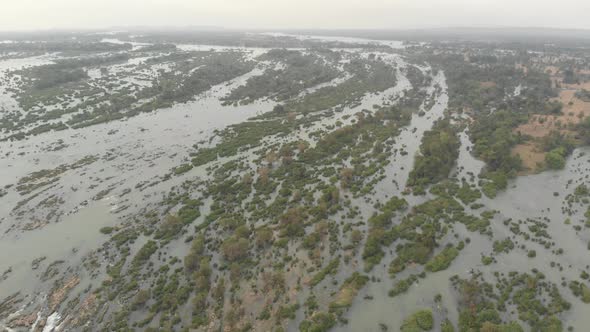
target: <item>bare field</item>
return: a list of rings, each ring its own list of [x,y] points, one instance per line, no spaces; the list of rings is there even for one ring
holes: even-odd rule
[[[590,103],[582,101],[574,96],[577,90],[561,90],[559,97],[554,100],[560,101],[564,106],[561,115],[544,115],[540,114],[531,117],[528,123],[522,125],[516,128],[515,131],[525,135],[529,135],[535,138],[539,138],[544,137],[552,131],[556,130],[564,134],[573,135],[571,127],[579,123],[585,118],[590,116]]]
[[[575,139],[574,127],[584,119],[590,116],[590,102],[585,102],[575,97],[575,93],[582,89],[590,90],[590,82],[586,82],[579,84],[561,84],[562,78],[557,75],[559,69],[550,65],[546,70],[552,74],[552,81],[559,82],[564,89],[560,91],[559,96],[553,99],[563,104],[562,114],[558,115],[548,115],[540,114],[531,116],[528,122],[516,128],[515,131],[533,137],[533,141],[515,146],[512,151],[512,155],[519,155],[523,163],[524,171],[520,174],[530,174],[536,172],[539,165],[543,163],[545,158],[545,153],[537,147],[536,141],[548,135],[553,131],[558,131]]]
[[[480,82],[480,86],[483,88],[488,88],[495,87],[497,84],[495,82],[491,81],[482,81],[484,82]]]
[[[512,149],[512,154],[520,156],[524,168],[520,175],[532,174],[536,172],[538,168],[538,165],[543,163],[545,158],[545,153],[539,150],[533,142],[529,142],[524,144],[520,144],[516,146]]]

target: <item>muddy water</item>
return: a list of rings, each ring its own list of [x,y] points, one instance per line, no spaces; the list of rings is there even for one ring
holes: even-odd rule
[[[516,270],[525,271],[536,268],[545,273],[548,279],[560,285],[563,276],[567,281],[579,279],[581,271],[589,269],[590,261],[587,245],[590,238],[587,230],[576,232],[573,226],[583,224],[586,219],[583,215],[586,209],[581,209],[571,217],[563,214],[561,210],[563,200],[566,195],[572,193],[576,186],[583,183],[590,184],[586,174],[590,174],[590,161],[588,155],[590,149],[585,148],[576,150],[568,160],[565,169],[560,171],[549,171],[539,174],[519,177],[512,183],[507,191],[499,195],[496,199],[485,201],[487,207],[501,211],[498,219],[512,218],[516,220],[520,219],[548,217],[550,221],[547,230],[555,243],[555,247],[548,250],[535,243],[526,242],[527,248],[537,250],[537,258],[529,260],[523,252],[513,252],[503,260],[501,270]],[[590,324],[590,317],[587,313],[587,306],[573,296],[567,287],[562,287],[562,293],[567,300],[572,303],[572,310],[564,317],[564,326],[573,326],[576,331],[585,331]],[[561,272],[549,266],[551,262],[559,263],[565,268]],[[497,233],[503,231],[508,235],[508,230],[504,229],[502,223],[495,223]],[[560,255],[552,254],[550,250],[562,248],[565,254]],[[564,224],[567,218],[571,218],[572,225]]]
[[[349,320],[348,325],[340,327],[339,330],[346,331],[381,331],[380,323],[387,325],[393,330],[397,330],[403,318],[413,313],[417,308],[428,307],[432,304],[434,294],[442,291],[436,291],[438,285],[442,283],[448,283],[448,276],[440,274],[435,284],[424,283],[424,286],[413,286],[408,292],[397,297],[393,301],[388,295],[388,291],[394,286],[387,271],[387,266],[393,258],[391,251],[388,251],[381,264],[375,267],[371,275],[377,276],[380,280],[376,282],[370,282],[359,294],[346,316]],[[433,86],[429,88],[429,93],[434,93],[434,86],[439,85],[442,89],[442,93],[437,96],[434,106],[422,116],[418,114],[413,115],[410,125],[403,129],[396,139],[395,148],[406,151],[405,155],[397,154],[386,168],[386,178],[376,186],[377,196],[383,199],[396,195],[400,196],[405,187],[415,156],[418,152],[422,137],[427,130],[431,129],[435,121],[442,117],[448,103],[448,97],[446,93],[446,81],[443,73],[439,72],[433,79]],[[413,205],[424,199],[420,197],[406,196],[405,198]],[[364,300],[364,296],[372,296],[373,300]],[[442,294],[444,299],[451,299],[447,294]]]
[[[271,110],[272,104],[263,102],[246,106],[222,107],[218,99],[251,77],[261,74],[265,69],[261,67],[247,74],[214,87],[195,101],[131,118],[125,121],[112,122],[78,130],[68,130],[31,137],[22,141],[0,143],[0,150],[3,156],[0,160],[0,187],[14,183],[20,178],[32,172],[72,163],[88,155],[95,155],[102,158],[88,166],[62,174],[56,186],[49,189],[30,202],[32,206],[44,198],[55,195],[64,200],[64,204],[55,207],[61,215],[60,222],[47,224],[30,231],[21,231],[19,227],[35,218],[44,223],[48,211],[40,209],[27,215],[19,222],[11,212],[17,202],[25,198],[12,189],[0,201],[0,252],[13,254],[0,260],[0,273],[12,269],[5,280],[0,282],[0,299],[20,290],[24,294],[47,293],[49,286],[39,282],[38,277],[52,261],[65,260],[67,266],[78,266],[84,256],[108,239],[98,231],[101,227],[117,225],[121,218],[111,212],[124,205],[131,205],[126,212],[131,214],[162,195],[157,195],[168,190],[180,181],[175,179],[141,192],[134,190],[124,198],[117,197],[124,189],[133,188],[139,183],[156,179],[181,163],[194,143],[211,137],[215,129],[221,129],[230,124],[241,122],[259,113]],[[105,200],[93,201],[93,197],[103,189],[114,188]],[[46,147],[62,139],[68,146],[58,151],[49,151]],[[36,271],[32,271],[31,263],[35,258],[47,257]],[[40,64],[35,60],[28,60],[21,63]],[[84,202],[90,202],[87,207]]]
[[[17,70],[33,66],[37,66],[52,63],[53,55],[42,55],[44,56],[39,56],[27,58],[13,59],[0,60],[0,118],[2,118],[5,112],[20,111],[17,101],[12,98],[7,90],[10,86],[10,81],[5,80],[7,70]]]
[[[448,96],[446,92],[447,87],[444,73],[440,72],[433,79],[432,84],[427,90],[428,95],[434,94],[436,85],[442,88],[441,94],[436,96],[436,101],[432,108],[427,111],[422,104],[421,111],[425,111],[425,115],[413,114],[410,125],[402,129],[402,131],[399,136],[395,138],[395,144],[393,149],[398,151],[391,162],[386,169],[386,174],[387,178],[378,185],[376,189],[379,194],[383,197],[389,197],[392,195],[400,195],[405,188],[408,177],[413,165],[416,154],[418,153],[422,138],[425,132],[431,129],[435,122],[442,118],[448,104]],[[400,152],[405,150],[406,154]]]
[[[581,149],[574,152],[564,170],[547,172],[518,178],[510,183],[509,188],[494,199],[482,198],[487,209],[499,210],[492,227],[496,240],[510,237],[511,233],[501,221],[511,217],[515,220],[538,217],[547,217],[551,220],[548,231],[557,245],[551,249],[563,248],[566,254],[558,256],[538,244],[518,239],[513,239],[517,245],[525,244],[527,248],[537,250],[537,258],[532,260],[526,256],[526,251],[517,249],[499,258],[497,263],[485,267],[481,262],[481,254],[491,255],[493,239],[468,231],[461,225],[455,225],[455,232],[462,238],[470,238],[471,242],[447,270],[432,274],[412,285],[409,291],[391,299],[387,294],[394,284],[387,271],[387,265],[394,256],[391,249],[373,272],[380,280],[376,282],[370,282],[359,294],[346,316],[350,323],[337,329],[343,331],[381,331],[379,324],[386,324],[390,330],[398,330],[404,318],[422,308],[432,308],[435,316],[435,327],[447,318],[456,323],[458,318],[457,299],[448,279],[455,274],[467,279],[474,270],[481,271],[488,280],[493,281],[493,272],[506,273],[510,271],[529,272],[535,268],[545,273],[547,279],[559,285],[562,296],[572,303],[572,309],[562,318],[565,327],[572,326],[576,330],[584,330],[590,323],[585,307],[580,300],[574,297],[569,289],[561,286],[562,278],[566,280],[578,280],[581,271],[590,265],[587,246],[590,237],[587,233],[579,234],[570,226],[566,226],[563,221],[569,217],[561,212],[563,198],[574,190],[577,185],[589,182],[586,175],[590,170],[590,161],[587,155],[590,149]],[[485,164],[470,153],[473,146],[468,137],[468,133],[465,129],[460,135],[461,146],[457,166],[452,174],[468,181],[479,174]],[[410,151],[409,156],[415,154],[424,130],[430,128],[429,118],[419,118],[415,115],[409,128],[418,127],[414,136],[409,129],[401,133],[397,142]],[[399,183],[403,184],[411,168],[411,160],[406,157],[406,165],[400,157],[389,166],[388,179],[393,175],[399,178]],[[431,121],[441,116],[446,104],[447,97],[443,94],[433,109]],[[383,196],[397,194],[386,179],[378,188]],[[419,268],[405,270],[398,278],[422,272]],[[550,266],[551,261],[560,263],[565,269],[561,272]],[[571,220],[585,220],[582,209]],[[441,294],[443,300],[439,305],[434,302],[435,294]],[[454,238],[447,238],[447,242],[453,242]],[[555,197],[553,192],[558,192],[559,196]],[[367,295],[373,299],[364,299]],[[419,199],[411,204],[419,203]]]
[[[318,141],[312,137],[312,133],[330,127],[336,126],[337,123],[342,123],[338,126],[344,126],[352,124],[355,119],[354,115],[359,112],[374,110],[372,106],[379,105],[392,104],[406,91],[411,88],[411,84],[402,71],[408,66],[402,58],[396,55],[383,53],[379,54],[386,62],[396,69],[396,81],[394,86],[378,93],[369,93],[363,96],[358,103],[343,108],[332,116],[324,118],[299,131],[292,134],[290,139],[297,137],[298,139],[308,141],[313,148]],[[345,72],[344,77],[340,77],[330,82],[320,84],[307,90],[307,94],[316,91],[319,87],[328,86],[334,86],[342,82],[349,74]],[[367,57],[368,53],[360,55]]]
[[[31,231],[23,232],[11,227],[18,223],[10,214],[12,207],[22,198],[13,190],[0,200],[0,253],[11,253],[10,257],[0,259],[0,273],[12,267],[9,277],[0,283],[0,299],[19,289],[26,293],[47,292],[36,278],[50,262],[60,259],[66,260],[70,266],[79,264],[84,255],[96,248],[107,238],[97,230],[120,223],[122,216],[110,213],[123,205],[131,205],[127,213],[131,214],[146,205],[157,201],[161,194],[188,177],[207,176],[204,167],[196,168],[185,175],[143,190],[133,190],[127,197],[118,197],[121,191],[145,181],[157,181],[160,176],[184,161],[194,142],[203,141],[206,145],[215,130],[270,110],[273,103],[263,101],[246,106],[221,107],[218,99],[253,76],[260,75],[265,68],[258,68],[248,74],[215,87],[196,101],[118,122],[114,122],[79,130],[71,130],[32,137],[22,142],[0,143],[0,187],[14,183],[19,178],[32,172],[74,162],[88,155],[106,156],[113,155],[114,159],[102,159],[80,170],[70,171],[62,175],[57,186],[42,194],[34,203],[55,193],[67,202],[58,208],[63,212],[60,223],[52,223]],[[495,270],[528,272],[534,267],[544,271],[549,280],[560,284],[562,275],[568,279],[577,279],[582,268],[589,264],[586,246],[588,233],[577,234],[571,226],[564,225],[561,210],[561,201],[576,185],[566,186],[569,180],[579,185],[588,173],[588,157],[580,157],[577,150],[563,171],[521,177],[512,182],[509,189],[494,199],[481,199],[488,208],[500,210],[493,227],[497,240],[511,235],[501,222],[505,218],[523,219],[527,217],[546,216],[551,219],[549,231],[558,246],[565,250],[565,255],[556,256],[527,241],[527,247],[538,251],[537,259],[532,260],[517,249],[490,266],[483,266],[480,261],[481,254],[491,254],[492,239],[468,232],[460,224],[455,228],[462,238],[469,237],[473,240],[447,270],[428,275],[404,294],[392,299],[386,294],[394,285],[387,272],[387,265],[393,257],[391,250],[372,274],[381,277],[380,282],[370,282],[359,294],[348,314],[349,324],[337,329],[351,331],[379,331],[379,322],[396,331],[404,318],[419,308],[434,307],[437,322],[447,317],[456,322],[457,316],[456,302],[449,283],[449,277],[455,274],[468,278],[471,268],[482,270],[487,277]],[[396,148],[405,150],[407,155],[395,155],[386,170],[386,179],[376,186],[376,198],[382,200],[403,191],[423,134],[442,116],[448,102],[444,73],[438,72],[428,93],[434,93],[435,84],[441,85],[443,93],[438,95],[434,106],[424,116],[414,115],[409,126],[396,138]],[[397,97],[410,87],[408,80],[398,71],[398,84],[384,93],[366,96],[359,107],[348,108],[320,125],[332,124],[342,117]],[[460,178],[478,174],[484,164],[470,155],[471,144],[465,131],[460,136],[462,142],[456,175]],[[570,313],[562,319],[580,331],[590,324],[590,320],[579,300],[572,297],[569,289],[562,289],[562,294],[574,305]],[[0,62],[0,68],[42,64],[50,59],[40,57]],[[0,91],[0,110],[16,107],[16,103]],[[46,147],[62,138],[68,146],[59,151],[48,151]],[[100,190],[115,188],[106,200],[92,201]],[[561,261],[565,268],[563,273],[549,267],[551,260]],[[42,256],[48,256],[35,271],[31,271],[31,261]],[[340,282],[353,272],[347,265],[337,277]],[[441,308],[436,307],[433,298],[439,292],[443,297]],[[394,56],[397,68],[404,69],[403,60]],[[415,204],[423,199],[407,196],[410,203]],[[193,46],[186,49],[205,49],[211,46]],[[252,57],[265,50],[251,50]],[[420,271],[409,269],[403,276]],[[582,220],[581,212],[571,220]],[[364,295],[371,295],[373,300],[363,300]],[[36,216],[40,218],[47,212],[42,211]],[[81,205],[85,200],[90,202],[89,206]],[[97,185],[90,190],[89,184]]]
[[[360,292],[346,317],[350,320],[348,325],[337,328],[342,331],[381,331],[379,324],[386,324],[390,330],[398,330],[403,319],[420,309],[431,308],[435,316],[435,327],[447,317],[456,324],[458,318],[457,299],[448,279],[455,274],[463,278],[469,278],[473,270],[480,271],[488,281],[494,281],[493,272],[506,273],[512,271],[528,273],[535,268],[544,273],[548,280],[557,284],[563,297],[572,304],[572,309],[561,318],[565,327],[572,326],[577,331],[585,331],[590,322],[586,307],[579,299],[574,297],[568,287],[561,286],[562,280],[579,280],[580,273],[590,265],[587,244],[590,237],[586,231],[578,233],[570,226],[563,223],[569,217],[561,213],[562,199],[574,190],[577,185],[589,182],[586,176],[590,170],[589,158],[585,155],[581,156],[581,152],[589,153],[590,149],[578,149],[568,161],[564,170],[520,177],[510,183],[509,188],[494,199],[481,199],[488,209],[494,209],[499,211],[492,224],[494,239],[475,233],[468,232],[462,225],[455,225],[455,231],[461,239],[469,237],[471,241],[447,270],[431,274],[415,283],[406,293],[391,298],[386,294],[394,286],[394,281],[388,276],[387,265],[394,256],[388,252],[381,265],[377,266],[372,274],[381,277],[380,282],[371,282]],[[514,220],[547,216],[551,220],[547,231],[557,246],[548,250],[538,244],[514,236],[501,221],[510,218]],[[458,162],[458,177],[467,176],[467,171],[477,174],[484,164],[469,154],[471,144],[465,132],[460,135],[463,144]],[[502,254],[497,258],[498,262],[485,267],[481,262],[481,255],[492,255],[492,244],[494,240],[500,240],[511,236],[517,247],[510,254]],[[517,246],[525,244],[528,249],[537,250],[537,257],[533,259],[528,258],[525,251]],[[420,269],[409,269],[398,277],[403,278],[410,274],[421,273]],[[572,219],[572,224],[584,219],[583,211],[579,211]],[[564,267],[563,271],[550,267],[551,262],[559,263]],[[434,302],[435,294],[441,294],[443,299],[440,305]],[[556,255],[550,251],[559,248],[564,250],[564,255]],[[363,299],[366,295],[373,296],[372,300]],[[454,238],[450,237],[445,240],[452,243]],[[559,196],[555,197],[553,192],[558,192]]]
[[[452,176],[456,177],[460,180],[465,180],[472,183],[477,183],[477,176],[481,171],[485,165],[483,161],[476,159],[471,153],[474,144],[470,140],[468,134],[467,129],[466,129],[459,133],[459,137],[461,144],[459,151],[459,155],[457,160],[457,164],[455,168],[452,172]]]
[[[0,271],[12,270],[8,278],[0,283],[0,299],[8,296],[16,291],[20,291],[25,294],[41,290],[37,288],[38,278],[45,270],[48,265],[58,260],[64,260],[69,265],[75,266],[80,264],[83,257],[107,239],[99,233],[101,227],[117,225],[115,216],[109,213],[109,199],[94,203],[65,218],[59,223],[51,224],[43,228],[21,233],[13,233],[3,234],[0,238],[0,250],[3,254],[0,264]],[[37,269],[33,272],[31,263],[34,259],[45,257]]]

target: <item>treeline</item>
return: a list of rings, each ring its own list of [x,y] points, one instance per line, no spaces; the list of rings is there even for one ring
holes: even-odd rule
[[[521,54],[498,56],[479,52],[467,57],[457,54],[431,59],[445,70],[449,89],[449,106],[459,112],[467,112],[473,120],[469,128],[469,135],[474,145],[473,154],[486,162],[486,168],[480,176],[482,188],[485,194],[492,197],[499,191],[506,188],[508,179],[515,176],[522,166],[520,157],[512,155],[512,148],[527,139],[514,131],[519,125],[527,122],[531,114],[561,114],[563,105],[550,99],[558,94],[553,88],[549,75],[529,65],[531,61],[529,57]],[[567,149],[553,151],[550,162],[556,168],[561,162],[561,158],[568,154]],[[492,52],[490,49],[483,52]]]
[[[106,52],[114,52],[131,50],[132,46],[131,44],[119,44],[99,42],[86,42],[82,41],[78,42],[64,41],[46,41],[42,42],[27,42],[5,43],[0,44],[0,53],[17,52],[49,53],[58,52],[65,53]]]
[[[116,54],[105,57],[91,57],[61,60],[53,64],[39,66],[19,71],[18,74],[22,75],[25,81],[29,82],[29,88],[40,90],[56,87],[64,84],[81,81],[89,78],[86,69],[87,67],[102,66],[109,64],[125,62],[131,58],[128,54]]]
[[[277,101],[283,101],[296,96],[304,90],[319,84],[324,83],[336,78],[339,74],[338,70],[328,63],[324,63],[324,60],[316,54],[305,54],[299,51],[280,50],[272,50],[258,59],[264,61],[270,61],[274,64],[284,64],[284,69],[268,69],[262,75],[252,77],[243,85],[233,90],[228,96],[223,99],[226,104],[239,102],[243,104],[251,103],[258,99],[265,97],[270,97]],[[339,54],[332,52],[325,58],[339,59]]]
[[[430,131],[425,132],[420,148],[420,152],[416,157],[413,170],[410,173],[407,185],[414,188],[416,192],[423,192],[425,186],[436,183],[448,177],[452,169],[459,154],[460,143],[456,129],[451,124],[449,119],[444,119],[437,122]]]
[[[515,156],[511,154],[512,148],[525,139],[518,133],[514,133],[513,128],[526,121],[527,117],[526,115],[504,110],[491,113],[481,117],[471,125],[469,133],[474,145],[473,152],[475,156],[486,162],[486,169],[480,177],[487,179],[482,184],[482,188],[485,194],[490,197],[494,197],[497,192],[506,188],[508,178],[515,177],[517,173],[522,167],[522,162],[519,156]]]

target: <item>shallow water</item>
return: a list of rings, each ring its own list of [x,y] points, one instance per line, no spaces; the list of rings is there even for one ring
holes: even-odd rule
[[[201,147],[216,144],[215,131],[271,110],[275,102],[263,100],[248,105],[222,107],[219,99],[254,76],[261,75],[269,64],[262,63],[252,72],[214,87],[195,101],[127,119],[76,130],[72,129],[35,136],[16,142],[0,142],[0,188],[14,183],[20,178],[32,172],[72,163],[88,155],[97,155],[99,160],[80,169],[70,170],[61,175],[58,183],[27,204],[34,209],[20,221],[11,210],[23,198],[12,188],[0,201],[0,252],[11,253],[10,257],[0,260],[0,273],[11,268],[6,280],[0,282],[0,299],[19,290],[27,294],[46,294],[50,286],[39,282],[38,277],[52,261],[64,259],[69,267],[79,265],[84,256],[100,246],[108,237],[99,232],[101,227],[118,225],[129,216],[160,200],[165,193],[188,178],[208,177],[205,167],[197,167],[183,175],[158,183],[162,175],[184,162],[197,141]],[[569,159],[565,170],[520,177],[510,183],[509,188],[494,199],[481,198],[486,208],[499,210],[492,226],[498,240],[512,235],[500,221],[509,218],[550,217],[549,232],[558,246],[564,249],[565,255],[557,257],[535,243],[526,242],[527,247],[541,253],[532,261],[518,248],[500,258],[498,263],[487,266],[481,265],[481,254],[491,254],[493,241],[485,236],[468,232],[462,225],[456,225],[455,230],[462,238],[469,237],[472,241],[447,270],[431,274],[414,285],[407,293],[390,298],[387,294],[394,284],[387,271],[387,266],[393,257],[391,248],[372,274],[381,277],[379,282],[370,282],[359,294],[346,316],[349,324],[336,328],[343,331],[380,331],[379,322],[395,331],[406,316],[422,308],[435,307],[436,325],[447,316],[455,323],[458,317],[455,295],[450,286],[449,277],[455,274],[468,278],[471,269],[479,269],[488,277],[495,271],[517,270],[528,273],[533,267],[545,272],[549,280],[559,284],[562,276],[569,280],[578,278],[580,271],[590,264],[586,245],[590,237],[586,232],[577,233],[572,227],[564,224],[565,217],[561,211],[563,198],[578,184],[589,180],[583,176],[590,172],[588,157],[580,157],[580,149]],[[385,179],[377,184],[372,199],[381,201],[403,192],[423,135],[443,115],[448,103],[444,73],[438,72],[427,92],[434,95],[437,85],[443,88],[432,107],[422,116],[414,114],[409,125],[395,138],[395,149],[407,151],[407,155],[395,154],[385,170]],[[304,138],[315,142],[308,134],[339,121],[347,125],[352,120],[344,118],[364,109],[371,110],[373,105],[393,102],[412,86],[402,71],[410,65],[397,55],[382,54],[385,59],[398,69],[396,86],[378,94],[367,94],[358,106],[350,107],[285,139]],[[461,146],[455,174],[458,178],[472,179],[485,165],[470,154],[472,146],[466,130],[460,133]],[[57,207],[57,217],[33,230],[22,231],[20,226],[31,219],[47,221],[48,210],[34,207],[38,202],[53,195],[66,201]],[[568,289],[562,288],[562,295],[575,305],[563,320],[580,331],[590,324],[590,318]],[[0,61],[0,80],[5,70],[50,63],[52,56]],[[300,36],[297,38],[386,46],[399,49],[402,43],[336,37]],[[177,45],[181,50],[241,50],[251,59],[268,51],[262,48],[236,48],[205,45]],[[15,110],[18,106],[0,85],[0,110]],[[167,254],[183,256],[187,248],[185,243],[169,246]],[[347,75],[308,89],[299,97],[325,86],[332,86],[346,79]],[[373,205],[354,200],[366,218],[374,211]],[[354,271],[353,266],[342,266],[335,279],[341,281]],[[47,257],[36,271],[31,271],[31,261],[42,256]],[[57,152],[47,149],[61,139],[67,146]],[[405,196],[412,206],[424,201],[425,197]],[[60,324],[60,313],[52,313],[48,326]],[[549,266],[552,260],[561,262],[564,267],[562,273]],[[93,200],[96,195],[106,189],[112,189],[105,199]],[[435,306],[433,298],[439,292],[444,300],[440,308]],[[294,331],[303,318],[301,311],[289,329]],[[131,64],[137,65],[148,58],[135,58]],[[137,189],[137,185],[149,182],[157,184]],[[577,222],[583,218],[582,211],[571,219]],[[134,50],[150,44],[133,43]],[[118,197],[126,189],[132,189],[128,196]],[[410,268],[400,276],[420,271]],[[300,293],[300,303],[307,296],[308,291]],[[40,297],[29,301],[40,303],[46,300]],[[256,158],[251,151],[245,157],[249,160]],[[104,39],[108,42],[127,43],[119,40]],[[116,214],[117,209],[126,206],[127,210]],[[373,296],[372,300],[362,299],[366,295]],[[201,212],[207,213],[207,204]],[[346,52],[358,52],[347,48]]]
[[[481,254],[492,255],[492,239],[477,233],[468,232],[462,225],[455,225],[455,230],[461,238],[470,237],[471,241],[447,270],[429,274],[412,286],[408,292],[391,299],[387,294],[394,284],[387,271],[387,265],[393,257],[388,253],[373,273],[383,278],[380,282],[370,282],[359,294],[346,316],[350,320],[347,325],[338,327],[338,331],[380,331],[379,322],[388,325],[390,329],[397,330],[404,318],[421,309],[434,307],[435,327],[447,317],[456,323],[458,317],[456,296],[448,279],[455,274],[467,279],[473,270],[481,271],[488,281],[494,281],[493,273],[497,271],[503,273],[514,271],[529,273],[535,268],[544,273],[548,280],[557,284],[563,297],[572,304],[571,310],[561,317],[565,327],[572,326],[577,331],[584,331],[590,322],[586,307],[579,299],[574,297],[568,287],[561,286],[562,276],[566,280],[578,280],[581,271],[586,270],[590,262],[587,246],[590,236],[585,232],[579,234],[570,226],[564,224],[564,219],[569,218],[561,213],[562,199],[580,183],[589,183],[584,174],[590,173],[590,164],[587,156],[579,157],[582,151],[589,153],[590,149],[577,149],[568,160],[566,167],[563,171],[550,171],[539,174],[519,177],[509,183],[509,188],[494,199],[481,198],[482,203],[489,209],[495,209],[499,211],[492,224],[495,240],[500,240],[513,235],[501,221],[508,218],[515,220],[538,217],[549,217],[550,221],[548,231],[556,245],[554,249],[563,248],[565,253],[559,256],[551,253],[539,244],[517,238],[513,240],[516,245],[526,244],[527,248],[537,250],[537,257],[533,259],[528,258],[523,250],[516,248],[508,254],[501,254],[496,263],[485,267],[481,262]],[[482,167],[481,161],[464,155],[459,162],[465,170],[476,171]],[[550,266],[551,261],[558,262],[565,268],[561,272]],[[441,294],[443,300],[440,306],[435,304],[434,299],[435,294]],[[584,219],[582,210],[571,220]],[[401,274],[399,278],[421,270],[410,270]],[[374,296],[372,300],[362,299],[366,295]],[[570,179],[574,184],[565,189]],[[462,139],[463,144],[470,146],[471,143]],[[555,191],[560,193],[559,197],[553,196]]]
[[[214,131],[272,109],[273,103],[261,102],[245,106],[222,107],[219,98],[251,77],[262,73],[264,69],[258,68],[247,74],[214,87],[195,101],[131,118],[124,121],[116,121],[77,130],[72,129],[30,137],[23,141],[9,142],[0,142],[0,151],[4,157],[0,159],[0,187],[14,183],[20,178],[33,172],[75,162],[88,155],[97,155],[101,159],[80,169],[70,170],[61,175],[57,185],[42,193],[27,205],[34,206],[40,201],[55,194],[65,202],[55,207],[58,212],[59,222],[52,222],[30,231],[21,231],[19,227],[35,218],[43,222],[48,210],[38,209],[24,215],[23,221],[16,221],[10,212],[22,197],[13,189],[8,190],[8,194],[0,199],[0,251],[16,253],[0,261],[0,273],[11,268],[6,280],[0,282],[0,299],[10,295],[19,290],[24,294],[47,292],[49,286],[39,282],[38,277],[45,269],[46,265],[57,260],[65,260],[67,266],[76,266],[84,256],[101,245],[108,237],[98,232],[101,227],[118,225],[124,217],[113,213],[118,208],[127,204],[131,207],[124,212],[131,215],[151,202],[159,201],[159,194],[180,183],[181,177],[142,191],[134,190],[123,198],[117,197],[125,189],[135,187],[138,183],[155,180],[182,162],[195,142],[205,140],[214,135]],[[31,261],[42,256],[48,256],[35,273],[31,273]],[[49,151],[47,147],[62,139],[68,146],[58,151]],[[93,197],[101,191],[113,187],[108,197],[94,202]],[[18,63],[40,64],[31,60]],[[91,202],[85,207],[84,202]]]

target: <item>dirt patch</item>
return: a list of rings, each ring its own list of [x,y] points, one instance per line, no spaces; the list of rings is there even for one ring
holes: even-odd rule
[[[557,88],[572,89],[579,90],[583,88],[587,89],[590,85],[590,81],[588,81],[588,77],[590,73],[590,70],[576,70],[575,73],[578,79],[582,81],[580,84],[568,84],[563,82],[564,76],[562,71],[558,67],[554,66],[545,66],[545,72],[549,74],[552,84],[552,88]]]
[[[562,84],[562,87],[573,90],[580,90],[584,89],[586,90],[590,90],[590,81],[588,82],[582,82],[578,84]]]
[[[590,102],[585,102],[575,97],[575,93],[585,87],[590,88],[590,82],[579,84],[569,86],[577,87],[561,90],[558,97],[552,99],[555,101],[561,102],[563,105],[562,113],[558,115],[549,115],[539,114],[531,115],[528,122],[517,127],[514,131],[532,137],[533,141],[515,146],[512,150],[512,155],[519,155],[523,163],[524,170],[520,174],[528,174],[533,173],[539,170],[539,165],[544,164],[545,154],[537,145],[540,139],[549,135],[554,131],[556,131],[573,139],[576,139],[576,125],[588,117],[590,117]],[[559,70],[556,68],[547,67],[547,71],[552,71]]]
[[[558,116],[556,120],[560,120],[562,124],[577,124],[581,122],[586,117],[590,116],[590,102],[585,102],[575,97],[575,93],[581,89],[571,89],[567,90],[562,90],[556,100],[560,101],[564,106],[562,110],[562,115]],[[587,86],[590,90],[590,83],[585,83],[581,86]]]
[[[491,81],[483,81],[485,82],[480,82],[480,87],[485,88],[491,88],[496,86],[497,84],[495,82]]]
[[[525,124],[521,125],[515,129],[516,132],[520,132],[522,134],[531,136],[535,138],[539,138],[547,136],[551,131],[555,130],[555,123],[553,117],[538,115],[540,116],[534,116]]]
[[[539,138],[547,136],[551,131],[557,131],[567,135],[574,136],[573,128],[585,118],[590,116],[590,102],[585,102],[575,97],[576,90],[570,89],[561,91],[558,97],[553,99],[560,102],[564,105],[562,110],[562,114],[558,115],[533,115],[526,124],[517,127],[515,131],[525,135],[529,135],[535,138]]]
[[[519,174],[524,175],[533,173],[537,171],[539,167],[538,166],[544,162],[545,158],[545,153],[538,149],[534,143],[530,142],[525,144],[520,144],[516,146],[512,149],[512,155],[518,155],[522,161],[523,169]]]

